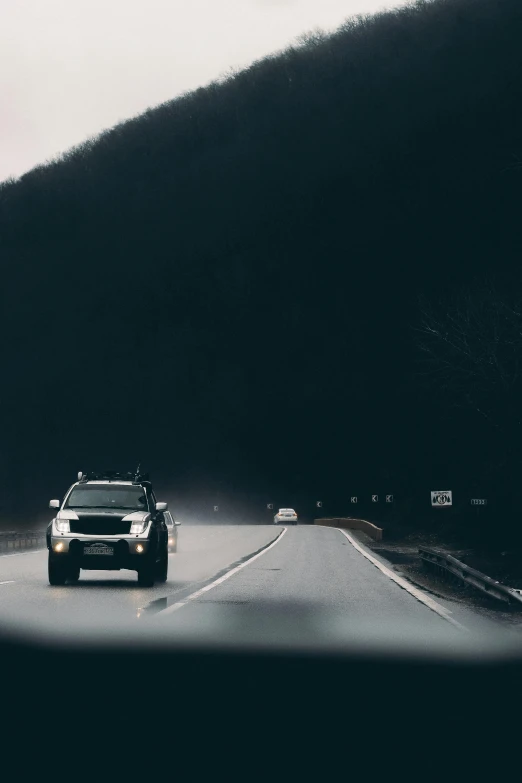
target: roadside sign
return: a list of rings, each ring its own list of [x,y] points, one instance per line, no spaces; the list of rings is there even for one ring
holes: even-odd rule
[[[393,495],[386,495],[386,502],[389,503],[393,503]]]
[[[431,503],[432,507],[452,506],[452,491],[431,491]]]
[[[471,504],[474,505],[487,505],[487,499],[471,499]]]
[[[274,504],[270,503],[266,505],[268,510],[273,510],[273,505]]]
[[[378,495],[372,495],[372,502],[378,502]]]
[[[218,510],[218,506],[216,505],[214,505],[214,512],[217,512]]]
[[[351,496],[351,503],[357,503],[358,501],[358,500],[357,496],[353,496],[352,498]]]
[[[317,501],[316,503],[316,507],[318,508],[322,508],[322,501]]]

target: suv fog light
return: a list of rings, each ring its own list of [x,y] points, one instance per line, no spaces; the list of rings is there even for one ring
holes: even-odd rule
[[[63,550],[64,546],[65,545],[61,542],[58,543],[54,545],[54,550],[58,552],[60,552]]]
[[[142,553],[144,550],[144,548],[142,544],[138,544],[136,547],[136,552],[138,553]]]

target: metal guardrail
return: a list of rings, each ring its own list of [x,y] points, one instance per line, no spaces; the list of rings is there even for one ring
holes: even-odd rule
[[[45,531],[8,531],[4,532],[0,532],[0,553],[7,553],[30,549],[44,548],[46,543],[45,539],[46,535]]]
[[[452,556],[438,550],[426,547],[420,546],[418,551],[423,562],[435,568],[448,572],[465,583],[469,584],[496,599],[511,604],[518,604],[522,609],[522,592],[509,587],[468,566]]]

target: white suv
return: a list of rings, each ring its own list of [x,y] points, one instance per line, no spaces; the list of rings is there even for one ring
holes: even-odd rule
[[[64,585],[67,581],[74,582],[78,580],[81,569],[94,570],[113,570],[128,569],[137,571],[139,584],[151,588],[156,581],[166,582],[168,574],[168,532],[165,520],[166,503],[157,502],[148,476],[107,472],[79,475],[79,480],[68,490],[63,501],[53,500],[48,505],[57,512],[47,529],[48,567],[50,585]]]
[[[283,508],[278,511],[274,517],[274,524],[282,524],[286,523],[291,524],[297,524],[298,520],[298,516],[295,510],[287,508]]]

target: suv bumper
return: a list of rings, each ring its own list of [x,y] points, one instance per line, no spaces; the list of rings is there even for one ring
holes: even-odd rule
[[[124,569],[137,570],[143,564],[151,550],[150,540],[131,537],[79,537],[50,536],[49,554],[56,562],[60,560],[67,561],[83,569],[94,570],[115,570]],[[85,554],[85,548],[97,544],[113,549],[111,554]],[[138,547],[142,548],[141,552]]]

